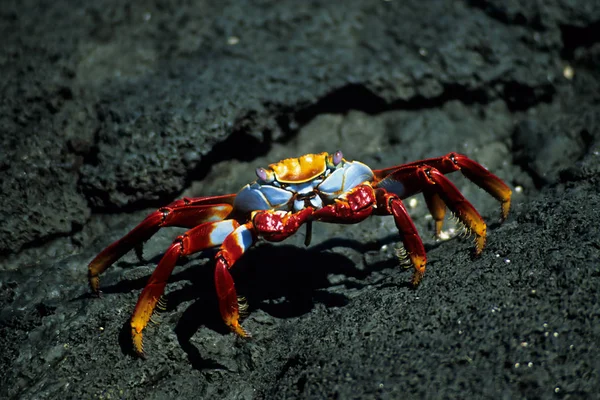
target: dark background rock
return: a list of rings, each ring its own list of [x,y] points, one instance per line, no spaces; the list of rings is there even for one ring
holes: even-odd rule
[[[484,398],[592,398],[600,392],[600,306],[597,298],[600,276],[599,188],[600,10],[593,1],[507,2],[484,0],[460,2],[269,2],[101,2],[91,3],[16,1],[0,9],[0,219],[0,397],[5,398]],[[280,245],[260,242],[234,268],[238,291],[249,299],[250,314],[244,324],[255,336],[247,342],[229,335],[219,318],[212,280],[212,251],[180,261],[167,290],[168,306],[160,325],[146,329],[146,361],[130,357],[128,320],[141,289],[164,251],[181,230],[163,230],[145,245],[144,262],[129,253],[102,276],[103,298],[89,298],[86,265],[103,248],[126,233],[149,212],[177,197],[231,193],[254,178],[254,168],[288,157],[340,148],[346,156],[379,168],[458,151],[479,161],[515,188],[510,218],[499,226],[497,202],[459,175],[450,177],[489,223],[487,248],[479,259],[470,258],[471,242],[459,238],[438,242],[431,238],[432,224],[421,197],[408,205],[429,253],[428,273],[416,291],[406,284],[411,274],[399,268],[393,251],[399,239],[392,218],[373,218],[353,226],[315,224],[311,247],[303,247],[303,231]]]

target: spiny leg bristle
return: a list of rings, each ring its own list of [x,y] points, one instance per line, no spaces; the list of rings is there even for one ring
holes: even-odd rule
[[[457,232],[456,236],[458,236],[462,238],[469,238],[474,233],[472,229],[466,225],[456,213],[452,212],[452,220],[456,228],[455,228]]]
[[[246,318],[249,314],[248,310],[249,306],[246,298],[242,296],[238,296],[237,300],[238,302],[238,311],[241,319],[242,319]]]
[[[399,264],[405,268],[409,268],[412,266],[412,262],[410,258],[410,256],[407,250],[402,246],[398,246],[395,250],[396,257],[398,258]]]
[[[167,306],[167,300],[165,296],[163,295],[161,295],[157,303],[157,309],[161,311],[165,311]]]
[[[469,238],[473,235],[473,231],[470,228],[463,224],[461,224],[460,227],[461,232],[460,233],[461,238]]]
[[[458,235],[462,238],[472,238],[472,241],[475,246],[475,255],[479,255],[483,249],[486,240],[485,233],[485,225],[484,228],[484,234],[482,235],[478,234],[476,230],[468,226],[454,213],[452,213],[453,219],[457,227]]]
[[[137,332],[136,329],[132,329],[132,339],[133,349],[136,354],[141,358],[145,358],[144,348],[144,344],[142,334]]]
[[[158,300],[150,318],[150,322],[151,322],[155,325],[159,325],[161,321],[161,318],[160,313],[166,310],[167,301],[164,295],[161,295]]]
[[[150,322],[155,325],[159,325],[161,322],[160,316],[155,313],[150,317]]]

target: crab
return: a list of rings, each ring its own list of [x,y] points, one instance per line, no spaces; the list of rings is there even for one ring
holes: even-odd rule
[[[372,169],[362,162],[344,160],[341,150],[331,154],[325,152],[287,159],[256,169],[257,180],[246,185],[236,194],[179,199],[153,212],[125,236],[110,245],[98,254],[89,265],[88,277],[92,292],[99,296],[99,275],[131,249],[139,250],[140,246],[161,228],[172,226],[190,228],[175,239],[163,256],[140,295],[130,321],[133,349],[137,355],[144,357],[143,332],[163,294],[168,280],[179,258],[213,247],[220,246],[215,258],[214,280],[221,317],[230,330],[243,338],[251,335],[240,325],[240,313],[245,305],[239,303],[230,270],[245,252],[260,238],[272,242],[282,241],[297,232],[304,223],[307,228],[304,244],[309,245],[312,222],[351,224],[358,223],[372,215],[393,216],[402,240],[404,261],[414,270],[411,283],[416,287],[424,276],[427,260],[422,240],[402,200],[422,192],[435,223],[435,235],[440,236],[447,208],[452,212],[468,233],[473,234],[475,243],[474,256],[480,255],[486,243],[486,224],[478,212],[445,175],[460,170],[465,176],[500,202],[502,222],[508,217],[512,192],[504,182],[477,162],[463,155],[452,152],[444,156],[422,160],[382,169]]]

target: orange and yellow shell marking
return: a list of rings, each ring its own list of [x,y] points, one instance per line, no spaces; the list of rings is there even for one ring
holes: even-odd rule
[[[281,183],[302,183],[312,180],[326,171],[327,165],[333,163],[332,157],[328,152],[324,152],[317,154],[308,154],[295,158],[289,158],[269,165],[268,169],[264,169],[267,175],[267,180],[275,179]]]

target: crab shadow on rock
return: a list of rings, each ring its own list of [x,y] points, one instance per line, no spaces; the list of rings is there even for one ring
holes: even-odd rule
[[[350,239],[334,238],[308,248],[293,245],[262,243],[247,251],[231,271],[239,295],[247,298],[249,315],[258,308],[277,319],[293,318],[309,313],[317,302],[328,307],[344,307],[349,301],[345,295],[326,290],[332,286],[342,286],[361,289],[369,284],[361,282],[374,272],[399,267],[398,260],[394,257],[380,261],[363,268],[358,268],[352,260],[340,253],[327,251],[335,247],[349,248],[362,252],[379,249],[382,245],[399,242],[398,234],[392,234],[379,240],[365,243]],[[194,369],[221,369],[226,368],[213,360],[205,358],[191,342],[192,337],[202,325],[223,335],[230,332],[221,319],[214,282],[214,259],[217,249],[210,249],[200,253],[209,260],[200,264],[183,257],[177,264],[189,266],[173,274],[169,280],[170,284],[183,281],[190,282],[170,292],[168,285],[165,294],[166,304],[165,310],[159,310],[159,318],[176,310],[179,305],[189,301],[193,302],[183,311],[174,331],[182,348],[187,354]],[[125,293],[143,288],[150,276],[121,281],[103,288],[103,293]],[[123,354],[135,356],[132,345],[130,321],[126,320],[120,332],[119,341]],[[333,285],[328,278],[330,274],[342,275],[347,278]],[[411,287],[408,277],[399,281],[396,285]],[[159,255],[146,262],[157,265],[163,255]],[[121,261],[120,265],[126,268],[139,264]]]

